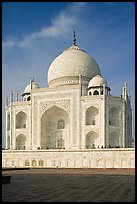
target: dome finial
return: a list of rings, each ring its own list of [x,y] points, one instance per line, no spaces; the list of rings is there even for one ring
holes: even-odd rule
[[[76,46],[76,40],[75,29],[74,32],[74,36],[73,41],[73,45]]]
[[[30,82],[34,82],[34,77],[31,77],[30,80]]]

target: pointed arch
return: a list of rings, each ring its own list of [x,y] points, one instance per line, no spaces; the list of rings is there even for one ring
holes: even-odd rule
[[[99,93],[96,89],[93,93],[93,95],[99,95]]]
[[[30,166],[30,162],[27,158],[27,160],[25,160],[25,166]]]
[[[25,150],[26,148],[26,144],[27,140],[25,135],[21,134],[17,136],[16,139],[16,149],[19,150]]]
[[[120,112],[118,108],[114,107],[112,107],[111,109],[110,107],[109,114],[109,125],[115,126],[119,126],[120,122],[119,118],[120,114]]]
[[[37,162],[34,158],[32,161],[32,166],[37,166]]]
[[[23,111],[20,111],[16,116],[16,126],[17,130],[19,128],[26,128],[26,124],[27,118],[26,112],[25,114]]]
[[[87,133],[86,138],[85,144],[86,148],[90,149],[91,148],[97,148],[99,146],[99,142],[98,141],[99,137],[98,133],[94,132],[95,131],[91,131]]]
[[[118,132],[114,131],[110,133],[109,136],[109,147],[119,147],[120,145],[120,140]]]
[[[61,108],[56,106],[52,106],[51,108],[47,110],[42,114],[41,121],[41,149],[52,149],[65,148],[66,138],[68,137],[69,133],[69,117],[67,112]],[[57,141],[61,138],[60,142]]]
[[[39,166],[44,166],[44,162],[41,158],[39,161]]]
[[[10,149],[10,136],[8,134],[7,139],[7,149]]]
[[[86,111],[86,116],[85,121],[86,125],[97,125],[98,123],[98,117],[99,111],[96,107],[93,106],[89,107]]]

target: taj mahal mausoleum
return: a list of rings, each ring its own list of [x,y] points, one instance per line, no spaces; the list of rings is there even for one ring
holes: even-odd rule
[[[125,82],[120,96],[115,96],[111,95],[111,87],[102,74],[99,66],[96,61],[76,44],[76,37],[74,32],[73,44],[54,59],[49,68],[47,77],[48,87],[39,87],[38,83],[31,79],[22,94],[22,101],[18,101],[18,94],[16,94],[16,100],[13,100],[13,94],[11,94],[10,102],[7,98],[6,105],[6,150],[2,150],[2,167],[11,167],[56,168],[135,168],[135,148],[132,148],[132,111],[130,97],[128,96],[127,83]]]

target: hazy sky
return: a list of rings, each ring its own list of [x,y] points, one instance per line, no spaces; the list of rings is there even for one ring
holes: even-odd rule
[[[131,100],[133,113],[133,139],[135,132],[135,82],[135,2],[52,2],[3,2],[2,5],[2,144],[5,148],[5,103],[6,97],[10,97],[10,93],[12,90],[14,97],[17,91],[19,94],[19,99],[23,100],[21,95],[33,76],[35,81],[41,87],[47,87],[47,72],[51,63],[64,49],[68,48],[72,45],[73,37],[73,32],[75,29],[76,33],[77,45],[96,60],[99,66],[103,77],[107,80],[108,84],[111,89],[111,95],[120,96],[122,92],[122,88],[125,81],[128,83],[128,92],[131,96]]]

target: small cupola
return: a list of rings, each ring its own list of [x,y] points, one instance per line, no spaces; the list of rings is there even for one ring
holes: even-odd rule
[[[97,75],[91,79],[88,84],[88,90],[87,88],[88,92],[88,95],[93,95],[91,96],[96,95],[101,95],[105,94],[106,95],[110,94],[110,90],[111,90],[108,86],[107,82],[102,76],[98,75]]]
[[[31,99],[31,90],[37,88],[39,88],[38,84],[34,82],[34,78],[33,80],[30,80],[30,82],[26,87],[22,95],[23,97],[23,101],[30,101]]]

